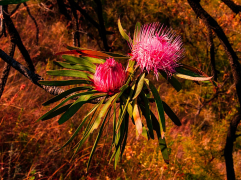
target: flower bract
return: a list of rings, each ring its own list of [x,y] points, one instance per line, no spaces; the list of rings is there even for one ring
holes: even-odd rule
[[[161,70],[165,71],[168,75],[172,75],[172,73],[175,73],[175,68],[179,66],[178,62],[183,56],[183,52],[184,50],[182,41],[180,36],[176,36],[174,32],[171,29],[165,28],[159,23],[154,23],[150,24],[147,24],[141,27],[140,31],[136,30],[134,36],[133,42],[130,46],[132,51],[131,54],[131,59],[136,61],[142,70],[147,70],[148,72],[153,70],[158,79],[158,71]]]
[[[94,75],[93,82],[94,85],[96,90],[101,92],[105,92],[109,94],[113,94],[119,91],[119,88],[124,85],[126,78],[126,73],[121,63],[116,62],[113,58],[108,58],[105,63],[102,64],[98,66]]]

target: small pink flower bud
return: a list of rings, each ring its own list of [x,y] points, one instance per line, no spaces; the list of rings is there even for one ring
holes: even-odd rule
[[[116,62],[113,58],[108,58],[105,63],[102,64],[97,67],[94,76],[93,81],[93,85],[94,85],[96,90],[101,92],[105,92],[109,94],[113,94],[117,92],[119,92],[119,88],[123,86],[125,82],[126,78],[126,74],[124,69],[121,63]]]

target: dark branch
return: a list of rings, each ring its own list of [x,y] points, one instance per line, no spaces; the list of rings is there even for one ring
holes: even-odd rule
[[[34,66],[28,52],[23,44],[19,34],[13,23],[11,18],[10,17],[8,13],[8,6],[6,5],[7,6],[3,6],[3,12],[4,19],[8,33],[10,36],[11,37],[11,41],[17,45],[18,47],[18,48],[23,56],[28,65],[29,69],[34,72],[35,70]]]
[[[41,85],[37,82],[40,80],[44,80],[42,77],[37,74],[36,74],[28,69],[24,66],[15,60],[11,57],[6,54],[5,52],[0,49],[0,58],[3,60],[18,71],[30,80],[31,82],[45,90],[47,92],[53,95],[58,95],[65,91],[64,90],[55,86],[49,86]],[[99,103],[99,101],[106,97],[99,97],[101,98],[97,98],[90,101],[88,101],[88,103],[95,104]],[[108,96],[103,103],[107,102],[109,98]],[[74,100],[78,99],[78,97],[72,99],[74,99]]]
[[[39,31],[39,30],[37,22],[33,16],[32,15],[29,9],[29,8],[25,2],[24,5],[26,8],[29,15],[34,22],[34,23],[36,27],[36,45],[38,45],[38,41],[39,37],[38,39]]]
[[[100,29],[100,25],[90,16],[89,15],[85,10],[81,8],[78,4],[74,2],[74,4],[76,8],[85,18],[87,20],[96,28],[99,30]],[[106,31],[106,34],[109,35],[114,34],[114,32],[108,31]]]
[[[5,86],[6,85],[10,70],[11,66],[7,63],[5,62],[2,74],[0,80],[0,100],[3,93]],[[12,42],[11,44],[10,42],[9,52],[9,56],[11,57],[15,56],[14,55],[16,44]]]
[[[64,90],[57,87],[51,86],[40,85],[38,82],[39,80],[43,80],[43,78],[37,74],[36,74],[28,69],[26,67],[19,63],[11,57],[6,54],[5,52],[0,49],[0,58],[10,65],[26,77],[30,80],[36,85],[42,88],[49,93],[55,95],[57,95],[63,92],[64,92]]]
[[[234,13],[239,14],[237,13],[241,12],[241,6],[236,4],[231,0],[222,0]]]
[[[67,20],[71,21],[69,20],[71,20],[70,14],[69,16],[66,6],[63,1],[64,0],[57,0],[58,6],[59,8],[59,12],[65,16]]]
[[[107,53],[110,49],[110,47],[108,45],[106,35],[106,31],[104,23],[102,8],[102,4],[100,0],[95,0],[96,6],[97,4],[96,11],[98,17],[100,28],[98,30],[103,42],[105,51],[107,51]]]
[[[233,149],[233,144],[236,139],[236,137],[235,133],[237,129],[237,127],[240,121],[241,117],[241,115],[239,111],[234,117],[230,124],[227,135],[225,148],[224,150],[224,154],[226,166],[227,175],[227,179],[234,180],[235,178],[235,174],[233,166],[233,159],[232,155]]]
[[[217,81],[217,73],[215,61],[215,50],[213,40],[212,31],[210,27],[208,25],[207,29],[208,27],[208,38],[207,36],[209,47],[210,58],[212,69],[212,74],[215,81]]]
[[[16,4],[18,5],[13,9],[15,10],[12,10],[12,13],[11,11],[10,16],[14,14],[18,9],[20,7],[21,3],[20,4]]]
[[[73,42],[74,46],[80,47],[80,43],[79,28],[79,19],[77,13],[76,7],[75,6],[75,2],[72,0],[68,0],[71,8],[71,10],[75,19],[75,27],[76,25],[75,32],[73,34]]]
[[[238,96],[239,105],[241,105],[241,71],[240,64],[238,60],[238,58],[227,38],[223,30],[222,29],[214,19],[202,8],[200,4],[200,0],[188,0],[188,2],[198,17],[200,17],[204,22],[207,27],[209,27],[215,32],[221,43],[224,48],[226,54],[227,54],[231,68],[232,75],[234,79],[234,83],[236,88],[236,92]],[[231,123],[231,125],[230,129],[228,133],[226,144],[227,150],[225,147],[225,157],[227,176],[227,180],[231,180],[235,179],[235,174],[233,166],[233,160],[232,156],[233,146],[233,135],[235,135],[236,130],[235,126],[240,122],[240,114],[239,114],[234,117],[234,118]]]

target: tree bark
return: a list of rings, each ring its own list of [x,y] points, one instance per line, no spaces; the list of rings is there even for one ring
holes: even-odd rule
[[[198,17],[200,17],[204,22],[207,27],[212,29],[216,34],[220,41],[228,57],[230,66],[231,66],[231,70],[236,88],[236,92],[238,97],[239,105],[241,105],[241,71],[240,64],[238,60],[238,58],[227,38],[223,30],[222,29],[214,19],[202,8],[200,4],[200,0],[187,0],[190,5]],[[239,125],[240,119],[240,114],[239,116],[235,116],[230,125],[227,137],[225,149],[225,159],[226,163],[227,179],[231,180],[235,179],[235,174],[233,166],[233,159],[232,155],[233,147],[233,143],[235,140],[235,134],[238,123]]]

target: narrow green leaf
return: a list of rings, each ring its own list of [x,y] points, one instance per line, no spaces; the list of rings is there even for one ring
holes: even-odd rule
[[[137,140],[139,136],[140,135],[142,134],[142,124],[141,117],[138,106],[137,101],[137,99],[135,99],[133,103],[133,116],[135,123],[136,130],[137,134]]]
[[[113,100],[118,97],[119,93],[118,93],[114,95],[104,104],[104,105],[94,124],[92,128],[91,127],[91,132],[96,129],[97,129],[100,123],[107,111],[110,107],[112,103]]]
[[[94,73],[95,73],[95,69],[91,67],[83,65],[73,64],[66,63],[57,61],[54,61],[55,64],[61,67],[65,68],[78,70],[87,71]]]
[[[140,22],[137,22],[135,26],[134,36],[133,43],[134,45],[137,40],[138,42],[137,38],[140,37],[141,27],[141,26]]]
[[[100,138],[103,132],[103,129],[107,118],[109,113],[110,113],[111,108],[109,108],[107,113],[106,114],[104,118],[101,126],[99,130],[99,132],[96,139],[91,151],[87,166],[87,170],[89,169],[90,163],[92,159],[94,153],[98,144]]]
[[[54,86],[65,86],[79,84],[90,84],[91,82],[92,81],[84,80],[65,80],[63,81],[39,81],[39,84],[43,85]]]
[[[51,99],[42,104],[44,106],[46,106],[57,101],[58,101],[72,93],[83,90],[91,89],[94,87],[90,86],[84,86],[80,87],[77,87],[67,90]]]
[[[164,161],[168,164],[169,164],[169,155],[167,147],[165,138],[161,139],[163,138],[159,138],[159,146],[161,150]]]
[[[44,117],[42,120],[43,121],[56,117],[56,116],[61,114],[68,110],[68,108],[74,103],[70,103],[54,111],[50,114]]]
[[[147,124],[147,125],[149,132],[151,138],[154,139],[153,127],[151,119],[150,110],[149,102],[147,97],[146,96],[144,92],[141,92],[140,94],[141,98],[144,102],[144,107],[140,106],[141,109],[146,120]]]
[[[126,34],[121,24],[120,19],[118,19],[118,25],[119,31],[123,38],[129,42],[132,42],[131,38]]]
[[[164,137],[162,137],[163,135],[161,134],[160,127],[161,124],[160,124],[155,116],[152,112],[153,111],[150,111],[151,115],[152,125],[153,123],[153,128],[156,132],[157,136],[158,136],[159,146],[161,150],[164,161],[168,164],[169,164],[169,154],[168,154],[166,142]]]
[[[62,115],[58,121],[59,124],[62,124],[72,117],[80,108],[80,106],[81,108],[83,104],[85,104],[88,99],[95,93],[97,93],[97,91],[90,91],[89,94],[83,95],[78,98],[66,112]]]
[[[182,86],[180,82],[173,76],[172,75],[169,79],[169,76],[168,79],[167,78],[167,74],[163,71],[160,71],[160,73],[161,73],[163,77],[169,81],[167,82],[171,82],[169,83],[174,87],[177,92],[179,92],[182,88]]]
[[[128,134],[129,124],[129,117],[127,113],[126,112],[125,119],[125,129],[124,134],[125,132],[124,137],[124,138],[121,150],[121,157],[123,155],[127,141]]]
[[[115,140],[116,128],[115,130],[116,126],[116,101],[114,104],[113,120],[113,135],[112,144],[113,144]]]
[[[89,78],[93,79],[93,75],[91,74],[86,73],[81,71],[71,70],[50,70],[52,71],[47,71],[47,74],[55,76],[63,76],[76,77],[86,79],[88,80]]]
[[[110,52],[104,52],[107,54],[115,58],[116,59],[128,59],[131,57],[127,56],[121,54]]]
[[[176,75],[177,77],[189,80],[198,81],[205,81],[210,80],[213,78],[211,77],[195,77],[183,74],[177,73],[175,73],[175,77]]]
[[[96,65],[95,65],[91,62],[87,60],[87,58],[78,57],[67,55],[62,55],[62,58],[65,59],[69,62],[76,63],[76,64],[80,64],[91,67],[95,69],[96,67]]]
[[[133,98],[132,97],[133,100],[138,97],[138,96],[142,90],[144,84],[145,74],[146,73],[143,73],[140,78],[138,82],[135,94]]]
[[[165,124],[165,119],[163,106],[162,101],[158,92],[153,84],[147,79],[145,79],[146,84],[150,87],[151,90],[155,100],[156,105],[158,112],[159,118],[159,122],[163,125],[161,126],[160,127],[162,132],[162,127],[164,132],[166,131]]]
[[[100,104],[100,103],[96,105],[95,105],[84,118],[83,120],[75,131],[74,133],[66,143],[59,149],[56,151],[60,151],[61,150],[69,144],[75,137],[78,133],[85,123],[89,116],[90,115],[93,113],[95,113]]]
[[[5,5],[12,4],[16,4],[23,3],[28,1],[30,0],[1,0],[0,3],[0,5]]]
[[[175,125],[180,126],[181,126],[181,123],[179,119],[169,106],[163,101],[162,100],[164,110],[169,117],[174,123]]]
[[[72,161],[74,157],[78,151],[82,146],[89,136],[93,131],[92,132],[92,128],[95,123],[96,119],[95,119],[93,123],[91,125],[92,119],[93,119],[95,115],[96,111],[95,112],[95,113],[94,113],[89,121],[89,122],[86,128],[85,129],[84,136],[82,138],[75,146],[77,146],[75,149],[75,151],[72,157]],[[100,107],[103,103],[105,99],[104,99],[100,101],[99,106]],[[100,112],[99,110],[97,114],[101,113]]]
[[[89,94],[93,94],[93,92],[89,91],[91,92],[86,92],[75,94],[67,98],[60,103],[52,109],[46,113],[41,117],[36,121],[38,121],[43,119],[47,116],[48,116],[53,112],[63,105],[69,100],[74,98],[75,97],[76,97]]]

